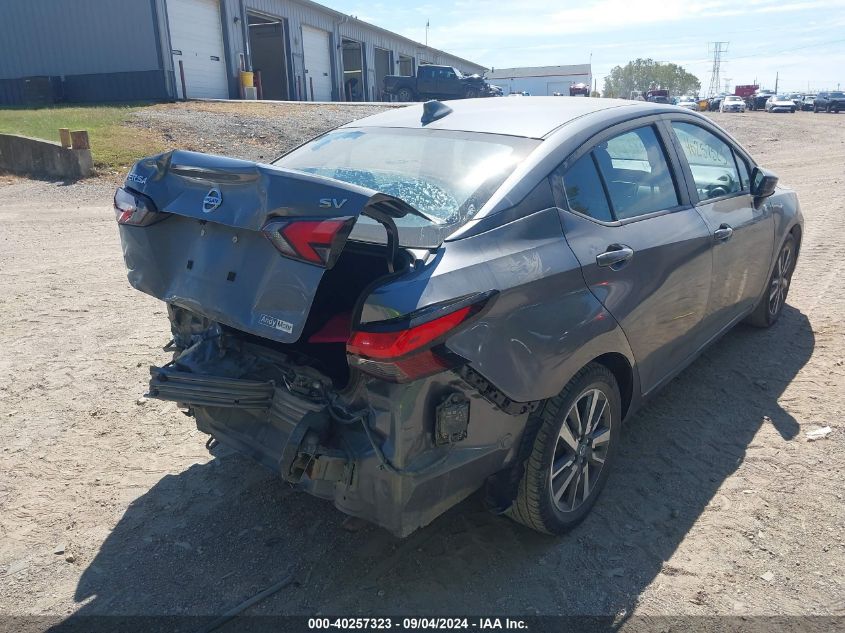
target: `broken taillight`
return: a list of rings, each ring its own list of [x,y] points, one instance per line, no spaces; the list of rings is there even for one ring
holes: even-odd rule
[[[331,268],[337,260],[357,218],[352,217],[321,219],[272,220],[263,227],[262,231],[281,254],[287,257],[327,268]]]
[[[117,188],[114,198],[114,207],[116,220],[120,224],[134,226],[148,226],[167,218],[170,214],[157,211],[153,202],[144,195],[122,188]]]
[[[353,332],[347,344],[347,357],[350,365],[390,382],[406,382],[434,374],[457,366],[467,361],[447,349],[444,343],[447,338],[463,328],[488,305],[492,293],[480,293],[453,303],[425,309],[400,320],[368,324]]]

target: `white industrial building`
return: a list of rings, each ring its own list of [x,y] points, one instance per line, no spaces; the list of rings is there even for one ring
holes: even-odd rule
[[[384,76],[390,74],[412,75],[421,63],[449,64],[468,74],[485,72],[482,65],[420,43],[310,0],[0,0],[0,104],[64,101],[120,101],[187,98],[240,98],[241,92],[240,71],[259,72],[262,94],[265,99],[316,101],[381,101]]]
[[[486,77],[489,82],[502,88],[504,95],[519,92],[527,92],[533,96],[550,96],[556,93],[568,95],[570,85],[581,83],[591,86],[593,81],[590,64],[578,64],[576,65],[565,65],[534,67],[502,68],[496,68],[487,73]]]

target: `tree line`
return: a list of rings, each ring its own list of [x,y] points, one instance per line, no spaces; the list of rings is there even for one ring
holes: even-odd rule
[[[615,66],[604,79],[604,97],[629,98],[632,91],[638,91],[643,93],[652,88],[659,88],[668,90],[671,95],[697,94],[701,87],[701,81],[694,75],[686,71],[683,67],[673,63],[656,62],[652,59],[643,59],[639,58],[628,63],[624,66]]]

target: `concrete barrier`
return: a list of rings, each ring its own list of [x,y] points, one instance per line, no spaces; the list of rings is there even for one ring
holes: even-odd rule
[[[17,174],[66,179],[78,179],[93,175],[94,167],[90,149],[76,149],[64,148],[60,143],[17,135],[7,134],[0,134],[0,169]]]

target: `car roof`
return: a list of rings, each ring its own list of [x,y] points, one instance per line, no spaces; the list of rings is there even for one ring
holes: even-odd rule
[[[634,117],[634,109],[657,113],[666,111],[667,105],[646,102],[614,99],[579,97],[537,97],[521,99],[484,98],[443,101],[453,110],[449,114],[425,125],[421,123],[423,105],[419,104],[393,109],[346,124],[345,128],[381,127],[430,129],[488,133],[534,138],[543,138],[561,126],[577,118],[620,108],[631,108]]]

